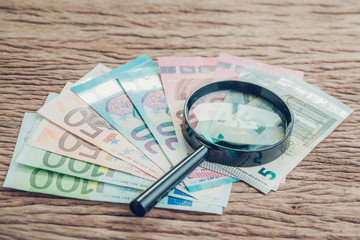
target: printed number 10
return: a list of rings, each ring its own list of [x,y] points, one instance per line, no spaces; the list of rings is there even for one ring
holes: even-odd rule
[[[268,175],[272,176],[270,177],[270,181],[271,180],[275,179],[276,175],[274,172],[270,171],[268,171],[264,172],[265,168],[262,168],[258,173],[266,177]]]

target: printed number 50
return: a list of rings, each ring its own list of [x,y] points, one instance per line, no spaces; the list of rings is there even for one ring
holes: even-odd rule
[[[264,172],[265,168],[262,168],[258,173],[266,177],[268,175],[272,176],[270,177],[270,181],[271,180],[275,179],[276,175],[274,172],[270,171],[268,171]]]

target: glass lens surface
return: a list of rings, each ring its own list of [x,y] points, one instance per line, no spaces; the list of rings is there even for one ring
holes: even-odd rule
[[[200,135],[209,141],[218,145],[238,149],[251,150],[261,148],[275,144],[284,138],[286,129],[286,121],[282,113],[272,103],[261,97],[253,94],[231,90],[226,91],[219,91],[210,93],[198,99],[192,106],[189,113],[189,122],[192,128]]]

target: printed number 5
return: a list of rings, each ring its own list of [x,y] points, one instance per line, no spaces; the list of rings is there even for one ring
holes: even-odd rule
[[[265,168],[262,168],[258,173],[266,177],[268,175],[272,176],[270,177],[270,181],[271,180],[275,179],[276,175],[274,172],[270,171],[268,171],[264,172]]]

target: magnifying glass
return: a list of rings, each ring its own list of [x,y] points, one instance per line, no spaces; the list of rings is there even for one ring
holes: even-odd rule
[[[281,98],[271,91],[258,85],[247,82],[227,80],[208,84],[194,91],[187,99],[184,106],[184,123],[182,127],[182,133],[189,144],[195,151],[180,162],[151,186],[130,203],[130,209],[137,216],[144,216],[164,196],[204,160],[234,167],[248,167],[262,165],[274,160],[282,155],[287,149],[290,144],[290,137],[294,123],[293,115],[289,107]]]

